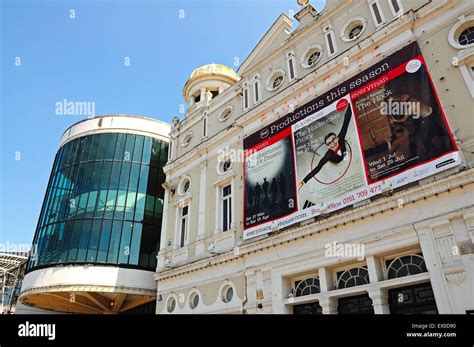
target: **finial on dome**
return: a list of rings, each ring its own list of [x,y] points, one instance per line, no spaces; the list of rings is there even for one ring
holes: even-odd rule
[[[297,0],[297,3],[302,7],[306,6],[309,2],[309,0]]]

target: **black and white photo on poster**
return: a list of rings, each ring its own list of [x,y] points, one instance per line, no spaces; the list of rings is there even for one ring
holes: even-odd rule
[[[250,227],[282,217],[291,213],[297,210],[295,183],[294,165],[292,143],[291,136],[283,136],[265,141],[267,145],[246,157],[245,164],[245,184],[244,205],[245,219],[244,223],[245,227]]]

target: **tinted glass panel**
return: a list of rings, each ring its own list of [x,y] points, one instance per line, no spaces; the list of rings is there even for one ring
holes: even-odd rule
[[[162,169],[167,159],[168,144],[162,141],[139,135],[127,134],[103,133],[78,138],[68,142],[59,150],[56,156],[34,239],[34,243],[38,250],[38,257],[30,259],[28,263],[28,271],[40,266],[53,266],[59,263],[91,263],[132,265],[151,270],[156,267],[156,256],[159,244],[163,206],[164,190],[161,184],[166,180]]]

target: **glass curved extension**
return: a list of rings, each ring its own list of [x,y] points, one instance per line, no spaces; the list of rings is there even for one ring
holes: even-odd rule
[[[89,264],[114,265],[152,270],[156,269],[156,256],[159,249],[164,191],[161,185],[165,179],[162,168],[167,161],[168,142],[140,135],[120,133],[100,133],[74,139],[62,146],[56,155],[33,243],[36,250],[35,255],[30,258],[27,271],[62,264]]]

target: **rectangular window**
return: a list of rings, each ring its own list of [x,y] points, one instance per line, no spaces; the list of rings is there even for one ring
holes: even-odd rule
[[[393,8],[394,12],[397,13],[400,11],[400,7],[398,3],[398,0],[391,0],[391,1]]]
[[[203,120],[203,131],[202,136],[204,139],[207,135],[207,117],[204,117]]]
[[[249,105],[248,94],[248,89],[244,89],[243,93],[244,97],[244,110],[248,109]]]
[[[289,79],[292,80],[295,78],[295,74],[294,70],[293,59],[289,59],[288,61],[289,71]]]
[[[168,160],[170,160],[172,156],[172,146],[173,142],[171,141],[169,142],[168,155]]]
[[[370,4],[371,11],[376,25],[377,26],[382,25],[384,21],[378,2],[376,1]]]
[[[259,88],[259,83],[257,80],[254,84],[254,88],[255,102],[256,103],[260,101]]]
[[[331,33],[327,33],[326,35],[328,46],[329,51],[329,55],[333,55],[335,53],[334,44],[333,46],[333,41]]]
[[[232,223],[232,198],[231,185],[228,185],[222,188],[222,223],[223,221],[222,230],[225,231],[231,229]]]
[[[187,237],[188,227],[188,206],[184,206],[181,211],[180,230],[180,240],[179,245],[180,247],[184,247],[186,238]]]

